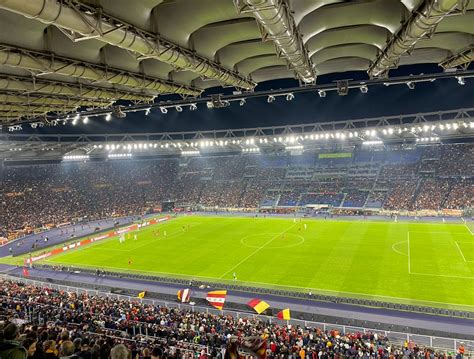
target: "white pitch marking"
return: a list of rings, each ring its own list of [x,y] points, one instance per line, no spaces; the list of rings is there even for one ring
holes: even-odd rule
[[[470,233],[470,234],[474,236],[474,234],[466,223],[464,225],[466,228]]]
[[[276,235],[272,237],[269,241],[265,242],[262,246],[258,248],[234,266],[219,277],[219,279],[223,278],[226,275],[232,271],[243,263],[261,250],[266,246],[269,244],[278,237],[284,233],[288,231],[295,226],[296,226],[297,222],[287,229]]]
[[[474,280],[474,278],[472,275],[471,277],[465,276],[457,276],[440,274],[422,273],[414,272],[409,273],[412,275],[421,275],[428,276],[443,277],[448,278],[465,279]]]
[[[461,246],[459,246],[457,241],[455,241],[455,244],[459,251],[459,252],[461,255],[464,261],[464,262],[468,262],[467,261],[460,247]]]
[[[407,256],[407,253],[400,252],[399,250],[395,249],[396,246],[402,243],[408,242],[406,241],[400,241],[398,242],[393,244],[392,246],[392,250],[399,254],[406,256]]]
[[[408,261],[408,273],[411,274],[411,265],[410,248],[410,235],[409,237],[410,232],[408,230],[407,235],[407,244],[408,251],[407,249]]]

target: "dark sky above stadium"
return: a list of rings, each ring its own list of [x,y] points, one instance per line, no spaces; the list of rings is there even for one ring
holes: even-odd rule
[[[186,106],[180,114],[172,108],[166,114],[162,114],[158,108],[145,117],[144,112],[129,113],[125,119],[114,119],[107,123],[103,117],[92,117],[88,124],[79,123],[75,126],[70,125],[39,129],[35,131],[42,133],[103,133],[188,131],[270,126],[331,121],[403,114],[461,108],[474,107],[474,79],[467,79],[464,86],[459,85],[454,79],[417,84],[415,90],[411,90],[405,85],[381,86],[371,86],[367,95],[353,88],[347,96],[341,97],[335,91],[328,92],[326,98],[320,98],[316,92],[298,93],[290,103],[280,96],[271,104],[267,103],[266,97],[251,99],[242,107],[235,101],[229,107],[221,109],[209,109],[201,103],[196,111],[190,111]],[[366,79],[366,74],[361,72],[318,78],[318,84],[329,83],[338,79],[350,79],[359,80]],[[276,89],[297,86],[295,81],[274,81],[259,85],[256,90]],[[418,68],[403,69],[393,72],[392,76],[436,72],[426,66]],[[30,126],[24,126],[24,132],[31,132]],[[226,90],[229,94],[233,89],[220,89],[219,94]]]

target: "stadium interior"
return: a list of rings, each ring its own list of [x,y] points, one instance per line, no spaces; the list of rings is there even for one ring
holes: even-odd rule
[[[197,358],[202,359],[449,358],[474,358],[474,25],[474,0],[0,0],[0,359],[126,359]]]

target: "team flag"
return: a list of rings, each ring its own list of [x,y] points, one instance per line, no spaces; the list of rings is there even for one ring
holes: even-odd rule
[[[138,293],[138,298],[142,299],[143,298],[145,297],[146,293],[146,291],[141,291],[143,292]]]
[[[191,290],[189,289],[182,289],[178,291],[177,294],[178,301],[183,302],[181,303],[186,303],[190,301],[190,294]]]
[[[277,318],[283,320],[289,320],[291,319],[290,310],[288,307],[287,309],[283,309],[283,310],[277,313]]]
[[[25,266],[23,269],[23,274],[26,278],[27,277],[29,276],[29,272],[27,268]]]
[[[266,359],[267,340],[264,338],[258,336],[255,336],[251,337],[246,337],[242,338],[240,346],[244,351],[247,351],[251,353],[259,359]]]
[[[217,291],[212,291],[207,293],[206,299],[209,303],[209,304],[217,309],[222,310],[224,305],[227,292],[226,290],[219,290]]]
[[[258,314],[260,314],[270,307],[270,305],[264,301],[263,301],[259,299],[253,299],[247,303],[247,305],[254,309]]]

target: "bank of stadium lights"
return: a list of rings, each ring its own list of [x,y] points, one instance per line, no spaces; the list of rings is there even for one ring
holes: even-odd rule
[[[326,91],[322,90],[318,90],[318,94],[320,98],[322,98],[326,97]]]
[[[162,106],[161,108],[160,106],[160,110],[162,114],[167,114],[168,113],[168,109],[167,108]]]
[[[194,103],[190,105],[189,108],[191,111],[197,110],[197,105],[198,104]]]
[[[366,130],[365,132],[366,136],[375,137],[377,136],[377,131],[374,129],[370,130]]]
[[[363,85],[359,87],[360,91],[360,92],[364,94],[368,92],[368,87],[367,85]]]
[[[253,147],[251,148],[244,148],[243,147],[242,152],[247,153],[259,153],[260,151],[261,150],[257,147]]]
[[[22,130],[22,126],[20,125],[15,125],[11,126],[8,126],[8,130],[9,132],[13,132]]]
[[[87,116],[86,115],[83,119],[83,123],[86,124],[89,122],[89,117]]]
[[[392,128],[384,129],[386,128],[382,129],[383,136],[384,135],[393,135],[394,133],[394,129]]]
[[[77,114],[76,115],[73,119],[71,123],[74,127],[75,126],[80,118],[80,116],[81,115]]]
[[[109,112],[107,115],[106,113],[105,119],[108,123],[109,122],[112,120],[112,116]]]
[[[267,99],[267,102],[270,103],[274,102],[275,100],[275,96],[271,95],[269,95]]]
[[[109,153],[108,156],[108,158],[113,159],[120,159],[131,158],[132,156],[132,154],[130,153]]]
[[[416,142],[419,143],[430,143],[439,142],[440,140],[440,138],[438,137],[419,137],[421,138],[416,138]]]
[[[291,145],[289,146],[285,146],[285,150],[290,151],[299,150],[303,150],[304,148],[304,146],[302,145]]]
[[[181,155],[186,156],[190,156],[199,155],[200,153],[199,151],[195,150],[185,150],[187,151],[183,151],[182,150]]]
[[[176,111],[178,112],[182,112],[183,111],[182,107],[178,105],[179,106],[175,106]]]
[[[465,81],[464,77],[460,76],[456,76],[456,78],[458,82],[458,84],[462,86],[465,85]]]
[[[379,145],[383,145],[383,141],[379,140],[370,140],[368,141],[364,141],[363,140],[362,145],[368,146]]]
[[[63,160],[74,161],[78,161],[87,160],[89,159],[89,155],[65,155],[67,156],[63,156]]]
[[[288,101],[292,101],[294,98],[295,97],[293,93],[288,93],[286,96],[286,100]]]
[[[246,100],[247,99],[244,98],[240,99],[239,104],[240,106],[244,106],[246,104]]]
[[[415,82],[410,81],[406,83],[406,84],[410,90],[416,89],[415,88]]]

